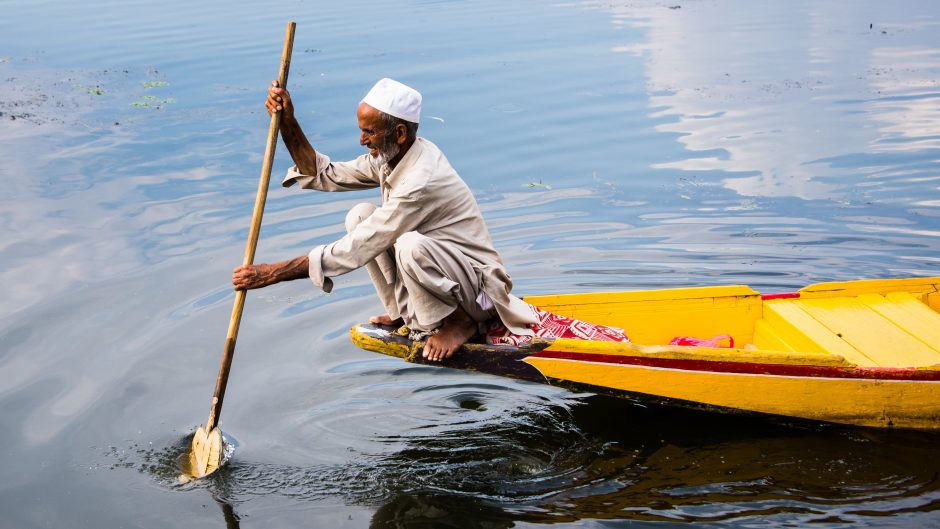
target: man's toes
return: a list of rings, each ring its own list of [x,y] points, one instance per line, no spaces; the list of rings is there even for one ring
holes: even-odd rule
[[[393,319],[389,316],[384,314],[382,315],[373,316],[369,318],[369,323],[375,324],[386,325],[399,325],[403,323],[403,320],[400,318]]]

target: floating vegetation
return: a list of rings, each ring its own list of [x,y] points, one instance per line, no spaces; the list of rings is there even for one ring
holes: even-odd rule
[[[159,109],[168,104],[175,103],[175,98],[161,98],[150,95],[143,95],[140,100],[131,103],[131,106],[138,107],[152,108]]]
[[[538,182],[533,182],[527,183],[528,187],[541,187],[548,190],[552,189],[552,187],[548,184],[543,183],[541,179],[540,178]]]
[[[84,85],[74,85],[74,89],[83,90],[90,94],[95,95],[102,95],[106,93],[106,91],[98,86],[91,87]]]
[[[138,101],[131,103],[131,106],[137,107],[152,108],[159,109],[171,103],[175,103],[175,98],[163,98],[151,95],[142,95]],[[161,80],[150,80],[148,81],[141,81],[141,85],[147,90],[155,88],[161,88],[169,86],[169,82]]]

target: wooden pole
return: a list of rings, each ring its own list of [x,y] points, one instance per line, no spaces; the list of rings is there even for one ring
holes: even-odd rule
[[[246,247],[243,264],[248,265],[253,264],[254,257],[260,230],[277,140],[281,115],[279,111],[271,115],[264,159],[250,227],[249,237]],[[229,374],[234,354],[235,345],[246,296],[246,290],[237,290],[226,339],[222,359],[212,400],[212,404],[205,432],[210,432],[218,424]],[[288,22],[282,52],[278,80],[279,86],[286,89],[296,23]]]

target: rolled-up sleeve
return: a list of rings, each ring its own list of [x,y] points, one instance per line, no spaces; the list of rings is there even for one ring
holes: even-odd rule
[[[333,287],[333,282],[329,277],[325,277],[323,273],[322,261],[322,257],[325,247],[323,244],[314,248],[309,252],[308,257],[309,264],[308,269],[309,277],[314,284],[325,292],[330,293]]]

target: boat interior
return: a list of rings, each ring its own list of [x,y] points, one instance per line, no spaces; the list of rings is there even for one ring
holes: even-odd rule
[[[806,287],[795,293],[763,295],[747,286],[724,286],[602,293],[526,296],[526,301],[545,310],[584,321],[623,328],[633,343],[639,346],[662,346],[681,336],[707,339],[719,335],[732,335],[737,354],[751,356],[757,352],[767,353],[769,360],[795,356],[837,359],[844,365],[877,368],[940,368],[940,277],[821,283]],[[733,351],[724,350],[725,357]]]

